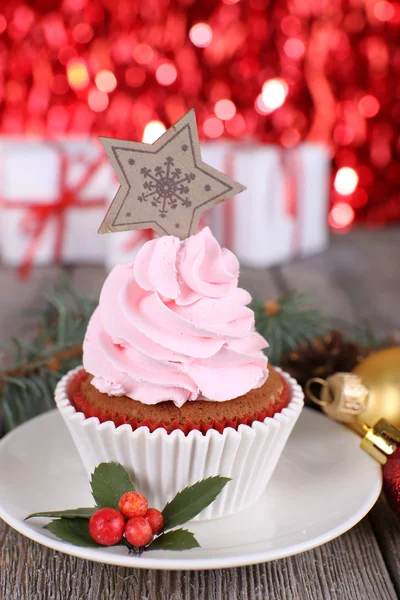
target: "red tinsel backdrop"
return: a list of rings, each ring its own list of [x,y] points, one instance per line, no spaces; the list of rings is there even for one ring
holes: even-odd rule
[[[32,1],[4,0],[0,5],[0,131],[7,135],[38,135],[48,137],[91,133],[151,141],[191,107],[195,107],[201,135],[206,139],[232,138],[256,140],[291,147],[303,140],[328,142],[332,148],[334,176],[330,225],[338,230],[346,230],[354,220],[377,225],[400,218],[400,47],[400,3],[377,0],[40,0]]]

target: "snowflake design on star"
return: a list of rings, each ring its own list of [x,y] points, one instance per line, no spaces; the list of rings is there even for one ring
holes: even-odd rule
[[[150,201],[153,207],[159,207],[159,215],[164,218],[167,216],[169,208],[174,209],[180,204],[185,207],[189,208],[192,204],[188,197],[190,184],[195,178],[195,174],[191,172],[183,174],[181,169],[174,166],[174,159],[170,156],[168,156],[162,166],[158,166],[153,169],[143,167],[140,172],[146,181],[142,187],[147,191],[141,193],[138,197],[138,202],[145,202]]]

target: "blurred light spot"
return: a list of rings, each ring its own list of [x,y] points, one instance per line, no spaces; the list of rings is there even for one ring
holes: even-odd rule
[[[259,114],[264,115],[268,114],[272,111],[267,107],[266,107],[264,103],[262,98],[262,94],[259,94],[256,99],[254,104],[255,108],[255,109]]]
[[[391,151],[390,144],[385,140],[378,140],[371,143],[370,151],[370,155],[371,161],[375,167],[381,168],[386,167],[389,163],[391,159]]]
[[[354,131],[352,127],[344,123],[340,123],[335,127],[333,135],[336,144],[344,146],[352,143],[355,137]]]
[[[329,214],[328,220],[331,227],[335,229],[340,229],[347,228],[353,222],[355,214],[353,208],[346,203],[341,202],[334,205]]]
[[[217,79],[212,82],[209,88],[209,101],[213,104],[222,99],[229,97],[230,93],[230,87],[224,80]]]
[[[380,103],[374,96],[370,95],[366,95],[361,98],[358,104],[358,108],[360,113],[366,118],[371,118],[375,116],[379,111],[380,107]]]
[[[227,99],[222,99],[217,101],[214,107],[214,111],[216,115],[219,119],[226,120],[230,120],[235,116],[236,112],[236,106],[231,100]]]
[[[154,120],[155,121],[151,121],[145,126],[142,141],[145,143],[151,144],[155,142],[166,130],[165,126],[162,122]]]
[[[109,99],[107,94],[101,91],[92,88],[88,95],[88,103],[90,108],[95,112],[103,112],[107,108],[109,103]]]
[[[210,138],[215,138],[219,137],[223,134],[224,130],[224,126],[222,121],[215,117],[211,117],[206,119],[203,125],[203,130],[205,135]]]
[[[71,46],[65,46],[61,48],[60,49],[57,56],[60,63],[64,64],[62,65],[67,65],[69,61],[78,56],[76,49]]]
[[[78,43],[83,43],[81,44],[88,43],[92,38],[94,33],[93,28],[90,24],[86,23],[78,23],[73,29],[72,33],[74,40]]]
[[[4,15],[0,14],[0,34],[4,32],[7,26],[7,21]]]
[[[116,62],[123,64],[128,64],[131,62],[131,58],[133,54],[133,50],[134,42],[129,34],[124,34],[120,32],[118,36],[115,40],[112,46],[112,55]]]
[[[107,70],[101,70],[96,74],[95,78],[95,82],[98,89],[103,92],[108,93],[114,91],[117,85],[117,81],[115,75],[111,71]]]
[[[284,147],[292,147],[299,143],[301,138],[300,133],[295,129],[291,128],[284,130],[281,136],[281,142]]]
[[[375,4],[373,11],[376,18],[381,21],[389,21],[393,17],[394,13],[394,8],[391,3],[384,0],[381,0]]]
[[[288,91],[288,87],[285,81],[281,79],[275,78],[266,81],[263,85],[262,90],[262,101],[265,107],[270,111],[272,111],[278,108],[284,104]]]
[[[290,15],[283,18],[281,22],[281,28],[284,33],[288,36],[293,36],[298,35],[301,31],[301,22],[299,18],[294,16]]]
[[[174,83],[177,77],[177,71],[175,66],[171,63],[163,63],[157,68],[155,76],[158,83],[164,86],[168,86]]]
[[[357,208],[359,208],[365,205],[368,201],[368,196],[366,192],[366,191],[361,188],[359,188],[355,190],[355,191],[348,200],[352,207]]]
[[[13,23],[16,28],[20,31],[26,33],[30,29],[34,22],[35,18],[35,14],[33,10],[24,4],[21,4],[14,9],[13,19]]]
[[[89,81],[89,76],[87,68],[85,62],[81,59],[76,59],[74,58],[68,61],[67,69],[67,73],[68,81],[71,87],[75,89],[83,89],[88,85]]]
[[[13,103],[17,103],[23,101],[26,93],[24,85],[16,80],[10,79],[6,84],[6,95],[8,102]]]
[[[51,83],[51,91],[56,94],[59,95],[65,94],[69,89],[68,81],[65,75],[60,74],[56,74],[58,75],[55,75]]]
[[[57,13],[51,12],[46,15],[43,20],[43,31],[47,44],[52,47],[57,48],[64,46],[67,42],[68,38],[62,19]]]
[[[223,0],[224,3],[228,5],[233,5],[239,2],[239,0]]]
[[[70,116],[69,112],[67,108],[63,106],[53,106],[48,110],[47,117],[47,126],[50,133],[60,133],[64,132],[67,128],[69,121]]]
[[[202,48],[207,47],[211,43],[212,39],[212,29],[208,24],[204,23],[198,23],[191,27],[189,33],[189,37],[192,43],[196,46]]]
[[[139,87],[145,83],[146,77],[146,71],[138,67],[131,67],[125,71],[125,77],[126,83],[132,87]]]
[[[353,168],[349,167],[342,167],[337,171],[334,182],[334,186],[337,192],[343,195],[348,195],[353,193],[357,186],[359,178],[356,172]]]
[[[285,42],[284,46],[284,50],[286,54],[289,58],[295,59],[299,59],[303,56],[305,51],[305,47],[303,43],[300,39],[294,38],[290,38]]]
[[[344,29],[350,32],[355,33],[360,32],[364,28],[365,24],[365,16],[364,11],[359,10],[355,9],[356,10],[349,11],[345,17],[343,23]]]
[[[154,52],[152,48],[147,44],[138,44],[133,51],[133,58],[140,64],[147,64],[151,62],[154,56]]]
[[[131,67],[126,70],[125,75],[126,82],[129,86],[134,87],[140,87],[144,83],[146,78],[146,74],[145,70],[139,67]]]
[[[62,8],[66,8],[75,11],[79,11],[83,9],[86,5],[87,4],[87,0],[64,0],[64,7]]]
[[[246,123],[244,117],[240,114],[236,114],[233,118],[225,123],[226,131],[231,135],[237,137],[243,134],[246,130]]]

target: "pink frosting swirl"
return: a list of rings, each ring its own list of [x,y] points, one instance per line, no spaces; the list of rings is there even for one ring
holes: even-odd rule
[[[169,400],[180,407],[187,401],[201,399],[224,401],[232,399],[262,385],[267,377],[267,359],[262,351],[268,344],[254,329],[254,313],[247,305],[251,300],[249,293],[238,287],[239,264],[235,255],[228,250],[220,247],[209,229],[205,229],[182,242],[176,237],[166,236],[147,242],[142,248],[132,264],[116,266],[108,276],[101,292],[100,301],[89,323],[83,346],[83,362],[85,370],[94,376],[91,383],[100,391],[112,395],[126,395],[147,405]]]

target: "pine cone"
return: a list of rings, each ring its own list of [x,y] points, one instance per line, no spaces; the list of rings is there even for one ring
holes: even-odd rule
[[[333,330],[320,337],[315,337],[309,344],[302,344],[281,359],[280,366],[297,380],[300,385],[304,387],[309,378],[316,377],[325,378],[339,371],[344,372],[349,372],[371,352],[371,349],[346,340],[341,332]]]

